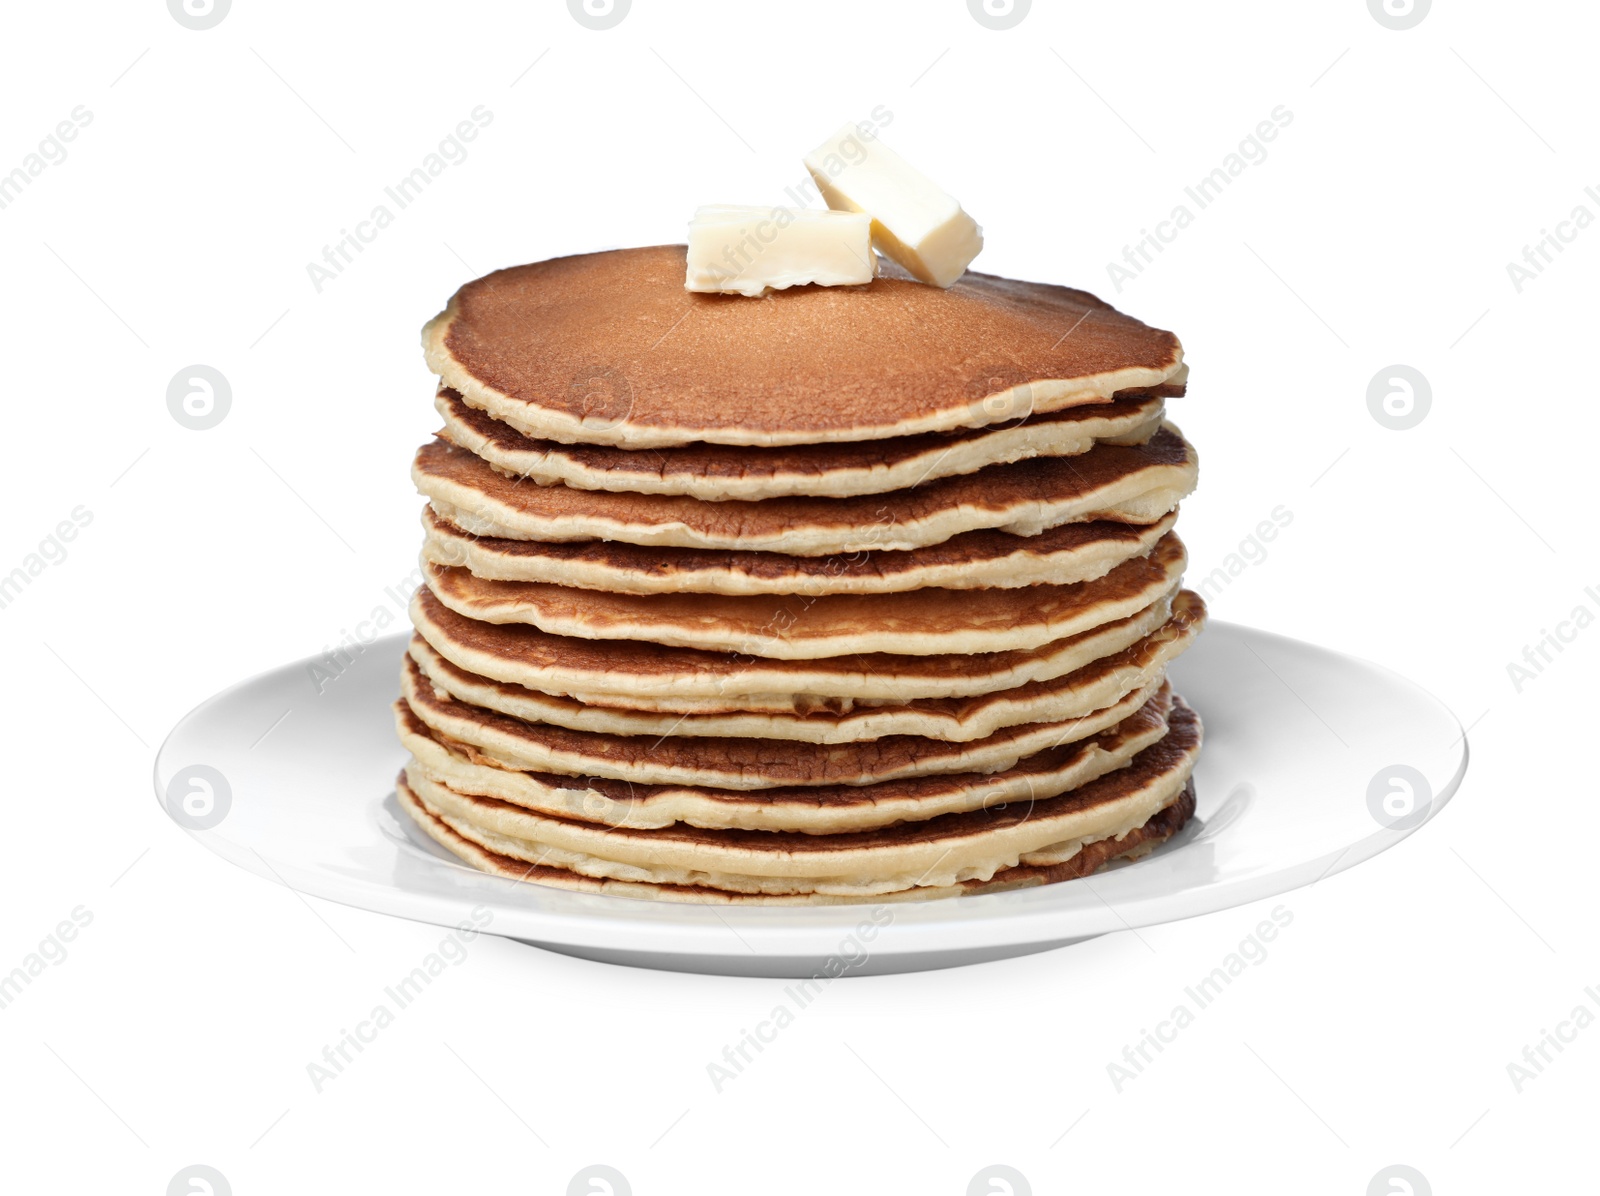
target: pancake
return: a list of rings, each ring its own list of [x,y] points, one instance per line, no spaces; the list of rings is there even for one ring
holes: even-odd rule
[[[1146,553],[1174,526],[1176,511],[1148,526],[1107,521],[1064,524],[1028,538],[997,531],[967,532],[937,545],[901,552],[867,552],[829,556],[792,556],[773,552],[654,548],[603,541],[552,543],[470,535],[424,506],[424,561],[465,568],[477,578],[534,582],[628,594],[792,594],[801,595],[898,593],[929,587],[966,590],[1071,583],[1099,578],[1120,562]]]
[[[403,701],[395,704],[397,731],[421,775],[458,793],[490,798],[529,810],[601,824],[646,829],[680,823],[711,829],[783,830],[818,833],[868,829],[982,807],[1054,797],[1121,766],[1166,733],[1171,689],[1162,685],[1148,700],[1105,730],[1074,743],[1044,750],[1001,772],[948,774],[858,786],[774,787],[752,792],[680,785],[644,785],[602,778],[512,770],[498,765],[471,746],[433,732]]]
[[[534,438],[642,449],[694,443],[764,446],[850,442],[985,426],[1112,398],[1122,392],[1159,387],[1181,373],[1183,352],[1176,337],[1123,315],[1085,291],[969,273],[948,291],[889,276],[858,287],[798,287],[757,300],[684,292],[685,247],[669,245],[572,256],[497,271],[462,287],[422,333],[429,368],[469,403]]]
[[[1204,605],[1196,594],[1184,591],[1172,605],[1171,618],[1159,618],[1164,602],[1121,624],[1119,636],[1102,638],[1102,646],[1116,649],[1059,678],[971,698],[926,700],[897,706],[859,707],[846,715],[823,711],[803,715],[738,711],[721,714],[681,714],[635,711],[579,702],[480,677],[448,662],[415,636],[409,654],[435,689],[461,702],[520,719],[600,734],[653,737],[756,738],[823,744],[847,743],[899,735],[968,743],[1018,724],[1054,722],[1086,716],[1149,684],[1192,643],[1204,621]]]
[[[1019,866],[998,871],[989,882],[968,881],[947,888],[918,887],[869,898],[831,897],[816,894],[775,896],[737,894],[704,886],[645,884],[598,879],[547,864],[534,864],[495,853],[458,834],[417,800],[400,774],[395,796],[424,834],[473,867],[517,883],[533,883],[587,894],[699,904],[832,905],[868,902],[872,904],[960,896],[974,896],[1061,882],[1086,876],[1118,860],[1141,858],[1172,837],[1190,820],[1196,807],[1192,777],[1177,800],[1122,838],[1109,838],[1090,843],[1064,863],[1047,866]]]
[[[1050,679],[1072,671],[1107,652],[1108,637],[1124,635],[1124,620],[1112,620],[1079,636],[1062,639],[1031,650],[967,655],[901,656],[879,653],[813,660],[789,661],[662,646],[638,641],[594,641],[550,635],[528,625],[483,623],[448,610],[424,585],[413,598],[409,616],[421,636],[445,659],[469,672],[498,681],[608,706],[685,713],[713,713],[742,710],[800,713],[821,709],[844,713],[858,704],[902,703],[929,698],[966,697]]]
[[[890,494],[840,498],[775,498],[752,502],[709,502],[685,496],[640,495],[540,485],[504,475],[467,450],[436,440],[419,448],[411,471],[414,483],[442,517],[472,534],[554,542],[606,539],[647,546],[732,550],[764,550],[803,556],[909,550],[940,543],[965,532],[992,528],[1027,537],[1064,523],[1105,520],[1145,524],[1161,519],[1195,488],[1198,465],[1193,448],[1167,423],[1143,446],[1102,444],[1077,457],[1041,457],[997,466]]]
[[[1073,408],[969,432],[933,433],[883,440],[765,448],[699,444],[636,451],[600,445],[569,445],[530,438],[466,403],[457,392],[443,387],[434,402],[444,422],[440,437],[484,459],[498,470],[543,484],[642,494],[683,495],[709,501],[796,496],[840,497],[884,493],[1037,456],[1073,456],[1088,451],[1096,443],[1143,444],[1159,429],[1163,416],[1163,399],[1155,395]],[[1182,386],[1167,385],[1160,391],[1182,391]]]
[[[1166,669],[1203,628],[1205,603],[1181,586],[1187,553],[1174,532],[1178,503],[1196,487],[1198,458],[1164,410],[1188,381],[1180,343],[1080,291],[971,273],[944,291],[889,272],[860,287],[798,287],[757,299],[685,292],[682,245],[573,256],[502,270],[463,286],[422,333],[443,428],[415,454],[411,478],[426,499],[422,574],[394,719],[407,760],[395,798],[424,835],[477,869],[578,892],[721,904],[817,904],[911,900],[1058,882],[1152,850],[1192,817],[1200,721],[1166,683]]]
[[[920,887],[940,889],[971,881],[987,883],[1011,867],[1051,867],[1067,863],[1089,843],[1125,836],[1183,798],[1201,744],[1200,719],[1179,699],[1173,699],[1166,734],[1122,767],[1055,797],[981,808],[878,829],[822,835],[780,831],[710,830],[679,825],[647,830],[606,826],[540,814],[494,799],[461,794],[410,769],[402,779],[415,802],[461,837],[496,855],[601,879],[647,884],[702,887],[750,895],[869,897]]]
[[[458,701],[436,690],[409,656],[402,665],[401,696],[418,718],[437,734],[469,745],[503,768],[605,778],[643,784],[685,785],[750,791],[775,786],[867,785],[884,781],[957,772],[993,772],[1008,769],[1027,756],[1099,733],[1137,709],[1161,687],[1161,676],[1106,708],[1077,718],[1005,728],[984,739],[967,743],[952,743],[916,736],[886,736],[875,740],[826,745],[757,738],[711,738],[627,736],[576,731],[550,724],[524,721]]]
[[[864,653],[919,655],[983,653],[1034,648],[1135,613],[1175,587],[1187,561],[1181,541],[1170,532],[1145,556],[1126,561],[1093,582],[980,592],[923,589],[903,594],[839,595],[809,598],[782,596],[625,595],[531,583],[484,580],[462,569],[423,563],[425,585],[442,603],[459,614],[487,623],[527,623],[551,634],[593,640],[633,640],[789,660],[814,659]]]

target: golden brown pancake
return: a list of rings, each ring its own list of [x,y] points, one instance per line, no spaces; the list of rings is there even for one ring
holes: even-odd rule
[[[1176,522],[1176,510],[1151,525],[1103,521],[1064,524],[1029,537],[998,531],[970,531],[935,545],[903,552],[865,552],[826,556],[793,556],[781,553],[647,547],[610,541],[547,542],[473,536],[424,506],[424,559],[435,564],[465,568],[476,577],[493,580],[535,582],[629,594],[819,595],[899,593],[929,587],[969,590],[1072,583],[1096,579],[1123,561],[1148,553]]]
[[[609,706],[640,710],[706,713],[752,710],[803,714],[816,709],[844,713],[855,706],[983,694],[1058,677],[1114,649],[1130,621],[1145,619],[1147,610],[1032,650],[968,655],[907,656],[877,653],[804,661],[776,660],[738,654],[674,648],[640,641],[596,641],[548,634],[528,625],[486,623],[454,613],[423,586],[413,599],[409,616],[420,634],[445,660],[482,677]]]
[[[439,436],[479,456],[503,472],[545,484],[634,493],[689,496],[709,501],[748,500],[787,496],[847,496],[883,493],[1036,456],[1073,456],[1087,451],[1098,441],[1120,444],[1143,444],[1160,426],[1165,405],[1159,394],[1071,408],[977,430],[864,441],[763,448],[698,443],[658,449],[636,450],[533,439],[466,403],[457,392],[442,387],[434,404],[446,423]],[[1159,392],[1182,392],[1182,385],[1167,384]]]
[[[996,424],[1041,412],[1108,400],[1119,392],[1161,386],[1183,368],[1178,338],[1123,315],[1084,291],[970,273],[948,291],[888,276],[861,287],[798,287],[757,300],[685,292],[685,248],[673,244],[560,258],[498,271],[462,287],[422,334],[429,366],[470,403],[535,438],[646,449],[697,442],[766,446],[866,440]]]
[[[821,833],[877,828],[977,808],[1053,797],[1121,766],[1165,734],[1172,697],[1170,687],[1162,686],[1145,702],[1106,729],[1076,742],[1040,751],[999,772],[934,775],[861,786],[777,786],[749,792],[687,785],[638,784],[612,779],[504,768],[470,745],[433,731],[403,701],[395,702],[397,731],[413,762],[425,776],[460,793],[492,798],[534,811],[601,824],[646,829],[679,823],[713,829],[785,830]]]
[[[737,711],[720,714],[685,714],[632,710],[544,694],[536,688],[489,680],[451,664],[416,635],[409,653],[434,687],[459,701],[527,721],[553,724],[574,730],[645,737],[760,738],[830,745],[906,734],[951,742],[972,742],[1019,723],[1055,722],[1085,716],[1156,680],[1169,663],[1190,646],[1204,623],[1204,606],[1198,595],[1183,591],[1171,605],[1171,618],[1160,619],[1160,606],[1124,623],[1123,633],[1102,643],[1107,654],[1087,660],[1083,667],[1059,677],[977,697],[937,699],[872,707],[860,706],[846,714],[818,710],[807,714]]]
[[[815,598],[784,596],[627,595],[531,583],[484,580],[463,569],[424,564],[424,583],[439,600],[459,614],[489,623],[528,623],[554,635],[595,640],[633,640],[792,660],[884,652],[909,655],[968,654],[1030,649],[1133,614],[1177,586],[1187,559],[1177,535],[1168,533],[1148,555],[1123,562],[1100,578],[1082,583],[975,592],[922,589],[903,594],[833,595]]]
[[[1165,417],[1165,399],[1184,393],[1187,371],[1178,342],[1078,290],[972,274],[944,291],[890,272],[861,287],[800,287],[754,299],[686,293],[682,245],[566,257],[500,271],[463,286],[422,334],[444,428],[414,458],[412,478],[425,497],[423,565],[395,719],[409,758],[396,800],[424,833],[463,860],[492,873],[581,892],[711,903],[801,904],[922,899],[1053,883],[1153,849],[1191,818],[1200,721],[1167,686],[1166,669],[1203,627],[1204,602],[1180,586],[1186,553],[1173,531],[1178,504],[1197,484],[1197,454]]]
[[[1096,734],[1130,714],[1158,691],[1163,681],[1159,677],[1103,710],[1059,722],[1027,724],[1006,728],[974,743],[952,743],[907,734],[829,745],[754,738],[703,738],[608,735],[525,721],[457,701],[435,689],[408,656],[402,668],[402,697],[416,715],[436,733],[470,745],[505,768],[603,777],[643,784],[689,785],[729,789],[754,790],[775,786],[869,785],[884,781],[946,773],[1000,771],[1035,753]]]
[[[1053,868],[1070,862],[1089,843],[1125,837],[1185,797],[1201,738],[1199,719],[1181,700],[1174,700],[1165,736],[1136,755],[1129,764],[1056,797],[981,808],[878,829],[821,835],[779,831],[709,830],[679,825],[649,830],[609,827],[529,811],[494,799],[458,793],[413,771],[402,778],[410,799],[465,840],[499,856],[542,867],[548,864],[597,879],[714,889],[751,896],[877,897],[911,888],[944,889],[972,881],[989,883],[1015,866]]]
[[[1046,866],[1023,865],[998,871],[989,882],[967,881],[948,888],[911,888],[893,894],[868,897],[829,897],[817,895],[761,896],[733,893],[702,885],[643,884],[594,878],[547,864],[534,864],[487,850],[457,833],[438,816],[424,807],[410,790],[402,773],[397,782],[397,796],[403,808],[429,837],[473,867],[518,883],[530,883],[590,894],[697,904],[819,905],[868,903],[979,895],[1057,883],[1086,876],[1118,860],[1141,858],[1175,835],[1195,813],[1195,796],[1192,778],[1176,801],[1122,838],[1103,839],[1086,845],[1065,863]]]
[[[1143,524],[1159,521],[1195,488],[1198,465],[1194,450],[1170,424],[1141,446],[1102,444],[1077,457],[1029,459],[884,495],[843,498],[776,498],[757,501],[710,502],[683,496],[639,495],[541,485],[502,474],[473,454],[439,440],[423,446],[414,459],[412,480],[441,516],[473,534],[546,541],[613,540],[642,545],[731,550],[765,550],[805,556],[917,549],[973,530],[998,529],[1027,537],[1065,523],[1104,520]]]

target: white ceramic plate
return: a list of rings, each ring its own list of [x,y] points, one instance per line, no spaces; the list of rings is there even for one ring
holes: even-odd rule
[[[1175,686],[1201,714],[1207,735],[1196,777],[1198,815],[1179,835],[1146,858],[1079,880],[1014,892],[920,903],[775,909],[703,907],[576,894],[481,874],[456,861],[412,827],[395,803],[392,784],[405,756],[394,735],[391,712],[405,636],[373,642],[336,677],[314,680],[310,660],[283,667],[219,693],[182,719],[157,754],[154,783],[163,808],[212,851],[269,880],[348,905],[442,925],[458,923],[480,904],[492,915],[486,930],[559,952],[621,964],[745,975],[866,974],[952,966],[1050,949],[1104,933],[1191,917],[1285,892],[1372,858],[1432,816],[1457,789],[1468,761],[1464,733],[1448,709],[1415,685],[1370,663],[1244,627],[1213,623],[1172,670]]]

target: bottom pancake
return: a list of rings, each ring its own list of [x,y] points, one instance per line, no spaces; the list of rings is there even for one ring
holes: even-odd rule
[[[1107,840],[1130,851],[1144,841],[1128,839],[1163,811],[1184,800],[1201,741],[1200,719],[1179,699],[1174,699],[1166,735],[1124,766],[1054,798],[978,809],[868,831],[831,834],[759,831],[711,831],[680,825],[653,830],[619,828],[531,813],[510,803],[459,793],[411,768],[399,781],[400,799],[425,831],[455,853],[488,871],[593,891],[685,901],[818,901],[944,896],[1002,885],[1041,883],[1083,873],[1083,851]]]
[[[998,872],[989,882],[970,881],[940,889],[919,888],[873,897],[828,897],[819,895],[757,896],[720,891],[709,887],[634,883],[594,879],[562,868],[526,862],[489,851],[462,837],[420,804],[405,785],[403,774],[397,785],[397,798],[427,836],[477,869],[512,880],[600,895],[697,904],[825,905],[911,901],[1009,891],[1079,878],[1095,872],[1116,861],[1139,859],[1175,835],[1194,815],[1196,800],[1192,778],[1176,801],[1121,839],[1110,838],[1088,844],[1067,862],[1048,866],[1021,865]]]

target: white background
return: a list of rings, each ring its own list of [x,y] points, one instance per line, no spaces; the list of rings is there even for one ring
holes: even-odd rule
[[[159,1194],[185,1164],[215,1166],[239,1193],[483,1190],[558,1193],[584,1164],[617,1166],[636,1192],[961,1192],[983,1164],[1016,1166],[1038,1191],[1362,1192],[1385,1164],[1415,1166],[1438,1192],[1574,1191],[1593,1127],[1600,1029],[1588,1028],[1519,1094],[1506,1068],[1600,983],[1593,914],[1593,669],[1600,632],[1585,629],[1519,694],[1506,666],[1581,604],[1600,613],[1593,515],[1597,230],[1587,229],[1518,294],[1505,266],[1582,202],[1598,215],[1590,5],[1441,2],[1415,29],[1385,29],[1362,3],[1048,3],[1006,33],[982,28],[959,0],[818,0],[802,5],[640,0],[614,30],[588,30],[558,2],[326,4],[240,0],[213,30],[186,30],[159,1],[11,5],[0,86],[0,172],[18,165],[79,104],[93,120],[0,214],[0,307],[11,365],[0,573],[20,564],[80,504],[93,521],[1,614],[8,770],[0,972],[17,965],[79,905],[94,919],[0,1017],[7,1189]],[[1473,766],[1453,805],[1390,853],[1282,900],[1294,921],[1250,972],[1121,1094],[1105,1070],[1278,901],[981,968],[840,982],[719,1096],[705,1065],[772,1008],[781,982],[624,971],[484,938],[339,1079],[315,1093],[305,1067],[439,941],[440,930],[302,898],[215,859],[169,821],[149,791],[153,748],[186,709],[234,680],[331,645],[412,569],[419,536],[407,458],[436,424],[416,333],[457,285],[489,268],[568,252],[675,239],[699,202],[780,202],[805,150],[880,104],[894,113],[884,139],[958,195],[987,231],[981,269],[1080,285],[1183,337],[1194,376],[1175,414],[1203,454],[1202,486],[1183,514],[1195,565],[1208,571],[1282,503],[1294,521],[1214,602],[1214,613],[1381,660],[1441,695],[1471,728]],[[305,269],[480,104],[494,119],[455,165],[318,294]],[[1294,118],[1250,168],[1120,294],[1105,268],[1281,104]],[[209,432],[181,428],[165,407],[168,380],[195,362],[219,368],[233,386],[229,416]],[[1433,407],[1412,431],[1389,431],[1368,414],[1368,381],[1397,362],[1428,377]]]

